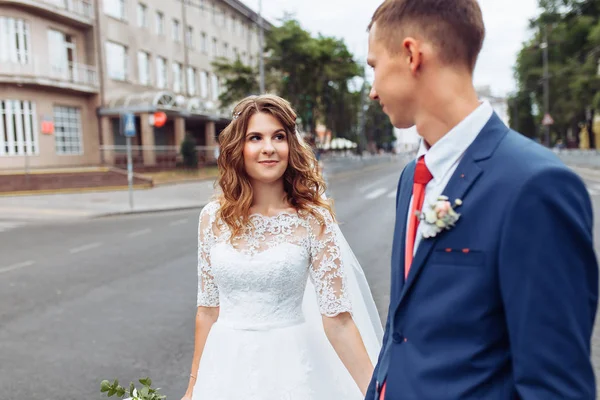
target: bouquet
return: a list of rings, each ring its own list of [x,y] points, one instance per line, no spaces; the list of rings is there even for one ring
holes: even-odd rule
[[[160,395],[158,392],[160,388],[153,389],[151,386],[152,382],[150,378],[146,378],[142,379],[139,379],[139,383],[143,386],[138,390],[132,381],[128,389],[126,389],[120,385],[116,378],[113,383],[107,380],[103,380],[101,383],[101,393],[106,393],[108,397],[112,397],[114,395],[125,400],[161,400],[166,399],[166,395]]]

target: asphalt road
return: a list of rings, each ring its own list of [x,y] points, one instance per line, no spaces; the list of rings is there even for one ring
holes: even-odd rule
[[[0,221],[0,400],[90,400],[106,398],[99,393],[100,380],[118,378],[125,384],[140,377],[150,376],[169,400],[179,400],[187,384],[192,352],[197,281],[196,270],[197,224],[199,210],[38,224]],[[394,218],[395,189],[403,164],[397,162],[379,166],[367,166],[361,171],[339,173],[328,181],[342,229],[365,271],[383,321],[386,315],[389,296],[389,265]],[[597,216],[600,209],[600,174],[585,175]],[[600,372],[600,333],[596,332],[593,343],[595,368]],[[596,250],[600,250],[600,224],[596,218]]]

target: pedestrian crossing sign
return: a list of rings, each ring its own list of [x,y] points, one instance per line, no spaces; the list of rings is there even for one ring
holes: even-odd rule
[[[134,137],[136,136],[135,115],[132,113],[125,113],[127,114],[123,114],[123,132],[124,136],[129,137]]]

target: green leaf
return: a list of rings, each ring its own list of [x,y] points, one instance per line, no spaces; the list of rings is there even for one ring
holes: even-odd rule
[[[116,390],[113,388],[112,388],[108,391],[107,395],[108,397],[112,397],[114,394],[115,396]]]
[[[110,390],[111,384],[108,380],[103,380],[101,383],[101,393],[102,393],[106,392]]]
[[[119,397],[123,397],[125,395],[126,391],[122,386],[119,386],[116,391],[117,396]]]
[[[144,386],[139,392],[142,398],[146,398],[149,394],[149,388],[148,386]]]
[[[135,388],[133,381],[132,383],[131,381],[129,389],[129,393],[130,397],[133,397],[133,393]]]
[[[150,378],[148,377],[144,378],[139,380],[139,381],[142,385],[147,386],[151,386],[152,382]]]

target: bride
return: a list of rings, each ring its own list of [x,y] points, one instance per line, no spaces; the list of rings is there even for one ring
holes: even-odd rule
[[[188,389],[182,400],[362,400],[369,384],[381,343],[382,327],[364,274],[335,221],[331,206],[324,196],[324,183],[315,171],[316,161],[312,152],[297,134],[295,112],[287,101],[271,94],[244,99],[235,107],[233,120],[220,136],[219,183],[222,194],[202,210],[199,223],[198,267],[198,294],[195,335],[195,347]]]

